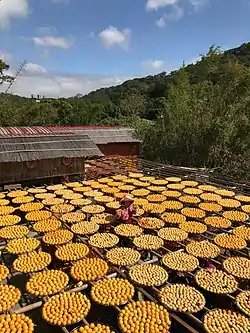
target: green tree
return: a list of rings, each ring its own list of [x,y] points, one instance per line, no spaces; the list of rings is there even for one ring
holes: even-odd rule
[[[4,83],[5,82],[11,82],[12,79],[14,79],[10,76],[5,74],[5,72],[9,69],[9,65],[7,65],[1,58],[0,60],[0,85]]]

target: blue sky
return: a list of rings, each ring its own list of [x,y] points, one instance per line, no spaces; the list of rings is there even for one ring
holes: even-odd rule
[[[179,67],[183,61],[188,63],[196,60],[200,53],[205,53],[212,44],[219,45],[224,49],[234,47],[250,40],[250,0],[121,0],[0,0],[0,52],[5,60],[11,65],[12,73],[22,60],[26,60],[28,64],[13,87],[11,92],[29,96],[31,92],[53,96],[69,96],[76,93],[86,93],[96,88],[121,83],[124,79],[160,72],[164,70],[169,71]]]

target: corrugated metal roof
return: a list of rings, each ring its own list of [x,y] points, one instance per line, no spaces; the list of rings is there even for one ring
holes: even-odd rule
[[[96,144],[120,143],[130,143],[141,142],[136,137],[135,131],[133,129],[129,128],[118,127],[108,128],[90,128],[74,129],[74,127],[73,126],[74,131],[73,132],[71,127],[68,128],[60,129],[61,134],[62,133],[72,133],[85,134],[89,136],[93,141]]]
[[[40,136],[48,135],[52,136],[69,135],[75,136],[76,135],[87,135],[97,144],[119,143],[140,142],[136,137],[134,129],[115,126],[56,126],[33,126],[31,127],[0,127],[0,138],[13,137],[23,137]]]
[[[77,130],[94,129],[113,129],[111,128],[117,129],[120,127],[116,126],[64,126],[22,126],[20,127],[0,127],[0,137],[9,137],[22,136],[47,135],[49,134],[54,135],[63,131],[71,131],[73,132]]]
[[[62,135],[61,136],[47,135],[48,136],[28,137],[18,137],[0,138],[0,162],[18,162],[65,157],[86,157],[103,156],[103,155],[94,142],[86,135],[77,135],[72,136]]]

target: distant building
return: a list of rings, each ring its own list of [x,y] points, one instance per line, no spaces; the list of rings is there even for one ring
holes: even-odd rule
[[[135,138],[135,134],[132,129],[119,127],[108,127],[60,126],[51,127],[36,126],[32,127],[0,127],[0,184],[23,182],[29,180],[45,179],[68,175],[83,174],[85,169],[85,159],[88,159],[105,156],[111,157],[118,156],[139,156],[141,144],[139,140]]]

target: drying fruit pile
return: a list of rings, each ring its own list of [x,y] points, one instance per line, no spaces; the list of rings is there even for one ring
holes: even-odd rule
[[[144,174],[135,170],[113,175],[114,171],[98,179],[72,182],[0,193],[0,240],[1,244],[0,285],[0,312],[9,311],[16,312],[17,302],[21,307],[27,299],[43,300],[42,317],[49,325],[62,326],[76,325],[75,333],[118,333],[104,320],[90,323],[82,322],[95,305],[113,307],[112,311],[120,310],[115,319],[114,328],[117,320],[122,333],[171,333],[179,327],[171,326],[169,311],[182,314],[178,325],[184,325],[187,314],[191,314],[188,323],[192,326],[193,315],[197,321],[201,320],[207,333],[250,333],[250,292],[246,288],[250,280],[249,244],[250,238],[250,196],[209,184],[202,184],[194,180],[170,176],[162,179],[150,174]],[[0,333],[34,333],[34,323],[27,316],[15,314],[0,315]],[[131,225],[117,218],[122,205],[120,201],[126,194],[133,198],[135,210]],[[213,294],[222,295],[237,306],[236,311],[216,309],[211,300],[217,301]],[[13,273],[17,275],[26,274],[27,279],[25,295],[9,281]],[[148,294],[154,297],[154,302],[148,301]],[[86,295],[91,295],[91,303]]]

